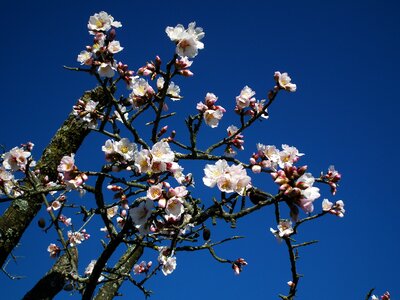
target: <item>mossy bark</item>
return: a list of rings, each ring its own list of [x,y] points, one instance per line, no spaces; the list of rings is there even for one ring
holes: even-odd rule
[[[117,271],[118,273],[122,274],[126,274],[130,273],[133,267],[141,257],[143,253],[143,246],[139,245],[135,246],[131,245],[126,251],[120,258],[116,264],[113,269]],[[103,284],[94,298],[94,300],[110,300],[117,296],[118,291],[124,280],[124,278],[115,274],[111,274],[107,277],[111,280]]]
[[[39,169],[41,178],[47,175],[50,180],[57,180],[57,167],[62,157],[72,153],[76,153],[90,130],[85,127],[71,112],[66,120],[53,137],[49,144],[45,149],[35,169]],[[32,197],[14,200],[0,218],[0,264],[2,267],[10,253],[18,243],[24,232],[41,208],[43,199],[42,195]],[[102,108],[107,100],[107,93],[104,93],[102,87],[98,87],[90,91],[84,93],[82,100],[87,101],[92,98],[95,101],[99,101]]]

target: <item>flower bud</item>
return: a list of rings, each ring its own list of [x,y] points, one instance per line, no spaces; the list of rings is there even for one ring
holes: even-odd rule
[[[261,166],[257,165],[253,165],[251,169],[252,169],[253,173],[257,174],[261,172]]]
[[[114,40],[116,36],[116,32],[114,28],[113,28],[109,31],[108,35],[108,39],[109,41],[113,41]]]
[[[186,70],[180,70],[178,73],[186,77],[190,77],[194,75],[190,70],[184,69]]]
[[[203,233],[203,237],[204,241],[208,241],[210,238],[211,232],[208,228],[204,228]]]
[[[302,176],[307,170],[308,167],[309,166],[305,165],[299,168],[297,168],[297,171],[298,175]]]
[[[46,223],[45,221],[44,218],[40,218],[38,221],[38,226],[43,229],[44,227],[45,229]]]
[[[155,59],[155,63],[156,67],[160,67],[162,63],[162,62],[161,58],[157,55]]]

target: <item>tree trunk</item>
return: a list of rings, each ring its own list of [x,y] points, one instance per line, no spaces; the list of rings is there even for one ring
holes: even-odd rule
[[[49,180],[57,180],[57,167],[62,157],[72,153],[76,153],[90,130],[84,127],[80,121],[71,112],[63,124],[56,133],[49,144],[45,149],[35,169],[39,169],[41,178],[48,176]],[[0,264],[2,267],[10,253],[18,243],[25,230],[39,211],[42,205],[42,195],[38,195],[30,198],[13,200],[5,212],[0,218]],[[90,91],[85,92],[82,98],[83,102],[91,99],[98,101],[102,104],[106,103],[107,95],[100,86]]]
[[[64,253],[56,262],[46,275],[41,279],[38,282],[23,298],[23,300],[48,300],[52,299],[62,290],[65,285],[67,281],[67,274],[71,271],[71,267],[70,260],[68,256],[68,253]],[[69,251],[77,266],[78,260],[78,252],[76,248],[70,248]]]
[[[132,269],[135,264],[143,254],[143,246],[139,245],[131,245],[121,257],[114,267],[114,269],[119,273],[129,273]],[[102,285],[97,294],[94,298],[94,300],[111,300],[117,295],[118,291],[124,280],[124,278],[119,276],[115,274],[111,274],[108,276],[111,280]]]

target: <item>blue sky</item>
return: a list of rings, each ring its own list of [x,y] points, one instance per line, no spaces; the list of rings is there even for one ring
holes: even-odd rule
[[[273,71],[287,71],[298,86],[296,94],[281,93],[270,110],[270,118],[245,134],[245,152],[238,155],[244,162],[254,150],[257,142],[279,146],[284,143],[295,146],[306,155],[300,159],[316,176],[333,163],[343,176],[338,195],[332,198],[326,189],[321,197],[345,200],[346,216],[342,219],[329,216],[303,226],[298,238],[301,242],[317,238],[321,243],[300,250],[299,270],[304,276],[300,282],[298,299],[362,299],[370,288],[375,287],[380,295],[388,289],[396,300],[400,294],[397,275],[399,267],[397,219],[400,208],[397,190],[398,150],[398,127],[397,115],[400,108],[397,94],[400,41],[399,4],[395,1],[259,1],[208,1],[204,3],[184,1],[153,2],[114,1],[79,2],[9,1],[4,4],[1,22],[3,45],[0,49],[3,69],[0,76],[2,81],[0,141],[8,149],[31,140],[36,146],[34,153],[37,159],[82,92],[96,86],[95,79],[87,75],[63,70],[62,65],[77,66],[76,56],[91,40],[86,28],[88,17],[104,9],[123,24],[117,38],[125,49],[117,57],[136,70],[158,54],[165,62],[173,55],[174,47],[164,32],[165,27],[194,21],[205,30],[204,48],[195,59],[192,70],[195,74],[193,78],[176,80],[185,98],[178,104],[171,104],[170,108],[179,111],[172,126],[180,129],[186,113],[195,113],[195,104],[203,99],[207,91],[218,95],[220,105],[232,110],[236,96],[246,84],[254,89],[258,98],[265,98],[268,90],[273,87]],[[240,276],[234,276],[229,267],[217,263],[206,253],[183,253],[178,256],[178,268],[170,277],[161,274],[147,286],[155,292],[151,299],[201,299],[205,297],[213,299],[277,299],[277,294],[287,292],[286,282],[290,280],[289,263],[285,246],[277,243],[268,229],[275,226],[272,209],[266,209],[238,223],[238,228],[234,231],[221,222],[212,231],[216,239],[238,234],[247,236],[245,240],[231,242],[216,249],[217,253],[228,258],[245,257],[249,264]],[[25,275],[25,279],[11,281],[1,274],[0,293],[11,299],[19,299],[53,263],[46,251],[47,245],[56,238],[53,233],[45,234],[33,224],[14,253],[20,257],[17,264],[10,263],[8,270],[15,275]],[[100,166],[103,156],[99,148],[104,138],[89,137],[78,156],[78,166]],[[217,130],[206,128],[199,139],[204,141],[224,135],[225,128],[237,120],[233,113],[227,113]],[[86,247],[82,245],[81,268],[98,254],[98,240],[93,239]],[[142,299],[140,292],[126,283],[122,291],[128,298]],[[199,177],[196,184],[208,199],[218,193],[203,186]],[[274,192],[276,187],[268,177],[254,179]],[[65,292],[56,299],[70,299]],[[146,258],[155,260],[155,254],[149,253]],[[121,87],[120,92],[126,95],[127,91]],[[2,203],[0,212],[7,207]]]

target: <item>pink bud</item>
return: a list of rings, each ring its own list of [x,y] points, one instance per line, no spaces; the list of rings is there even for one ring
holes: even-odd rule
[[[111,41],[112,41],[114,40],[116,36],[116,32],[114,28],[113,28],[109,31],[108,35],[108,39]]]
[[[155,63],[158,68],[162,63],[162,62],[161,58],[157,55],[155,59]]]
[[[250,158],[250,164],[254,165],[255,163],[256,165],[256,158],[255,160],[252,156],[252,158]]]
[[[308,167],[309,166],[305,165],[297,169],[297,173],[301,176],[305,173]]]
[[[186,70],[180,70],[179,73],[180,74],[186,77],[190,77],[194,75],[190,70],[184,69]]]

